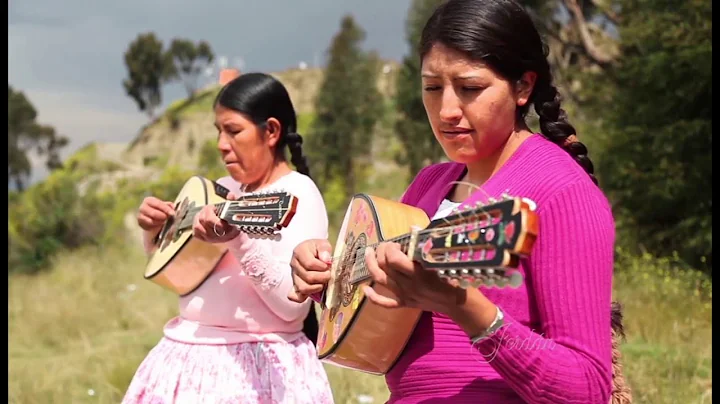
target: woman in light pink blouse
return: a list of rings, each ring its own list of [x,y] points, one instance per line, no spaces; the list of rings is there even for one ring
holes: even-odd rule
[[[314,341],[317,334],[317,321],[310,302],[299,304],[286,299],[292,285],[290,262],[293,247],[307,239],[328,237],[328,220],[323,198],[309,174],[301,148],[302,138],[296,132],[296,117],[290,97],[281,82],[266,74],[252,73],[238,76],[224,86],[215,102],[215,125],[218,131],[218,147],[229,175],[217,181],[231,191],[230,199],[243,193],[270,190],[284,190],[299,197],[298,209],[290,225],[283,229],[279,238],[253,238],[220,220],[209,207],[198,215],[194,224],[194,236],[209,242],[226,244],[229,251],[208,280],[194,292],[179,299],[179,315],[165,324],[163,337],[141,364],[124,398],[124,403],[332,403],[333,399],[327,376],[315,352]],[[172,203],[149,197],[140,206],[138,223],[144,230],[146,250],[150,250],[150,241],[168,216],[173,214]],[[290,149],[291,160],[297,171],[291,169],[284,155],[286,145]]]

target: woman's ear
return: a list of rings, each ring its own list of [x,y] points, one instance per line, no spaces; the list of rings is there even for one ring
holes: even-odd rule
[[[532,93],[534,86],[536,82],[537,73],[530,71],[524,73],[522,77],[518,80],[515,87],[516,89],[516,102],[518,106],[524,106],[528,101]]]
[[[277,145],[280,139],[282,126],[279,121],[275,118],[270,118],[266,121],[265,128],[265,139],[269,146],[274,147]]]

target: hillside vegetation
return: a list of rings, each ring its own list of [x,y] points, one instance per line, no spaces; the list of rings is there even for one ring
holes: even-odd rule
[[[138,136],[129,144],[122,154],[122,161],[137,167],[150,167],[163,168],[169,165],[179,165],[192,169],[197,168],[203,148],[210,142],[215,142],[216,132],[213,124],[214,118],[212,108],[212,103],[219,89],[217,85],[199,91],[193,99],[180,99],[170,105],[164,114],[160,116],[140,132]],[[305,137],[311,136],[310,125],[314,117],[314,102],[323,79],[323,69],[314,68],[310,69],[292,69],[272,74],[286,86],[296,109],[299,119],[299,132]],[[381,74],[378,78],[377,87],[388,98],[392,95],[394,79],[397,71],[397,63],[390,61],[383,61],[388,73]]]

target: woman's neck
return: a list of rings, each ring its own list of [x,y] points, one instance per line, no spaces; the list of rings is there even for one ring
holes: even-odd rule
[[[263,188],[268,185],[273,183],[285,175],[291,172],[290,166],[286,161],[282,160],[276,160],[269,170],[257,181],[250,184],[245,184],[243,191],[248,193],[257,191]]]
[[[452,200],[459,201],[463,200],[479,187],[486,183],[508,160],[525,140],[532,136],[532,132],[524,128],[513,132],[508,138],[506,142],[491,155],[482,159],[466,164],[466,172],[461,181],[464,183],[457,186],[452,194]]]

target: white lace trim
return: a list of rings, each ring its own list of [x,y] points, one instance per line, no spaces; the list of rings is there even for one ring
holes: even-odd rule
[[[240,265],[239,272],[242,276],[246,276],[251,279],[254,284],[263,290],[269,290],[278,286],[282,281],[282,274],[278,268],[278,264],[272,257],[271,252],[267,250],[266,246],[257,243],[246,235],[241,235],[238,243],[231,243],[229,250],[234,254]]]

